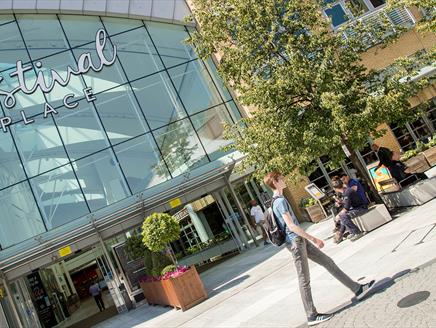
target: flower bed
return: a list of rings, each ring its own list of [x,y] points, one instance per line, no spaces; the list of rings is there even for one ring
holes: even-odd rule
[[[195,267],[188,268],[186,267],[178,267],[176,271],[168,273],[160,277],[145,277],[139,282],[146,299],[149,304],[160,305],[170,305],[177,309],[181,309],[183,311],[201,302],[207,298],[207,293]]]

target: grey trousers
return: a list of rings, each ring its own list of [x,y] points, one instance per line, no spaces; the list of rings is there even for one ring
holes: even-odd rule
[[[301,296],[307,317],[311,317],[317,314],[317,311],[314,305],[311,291],[308,258],[327,269],[333,276],[354,293],[360,288],[360,284],[354,281],[348,276],[335,264],[333,260],[310,242],[301,237],[296,237],[287,247],[292,254],[296,268],[299,281],[299,287]]]

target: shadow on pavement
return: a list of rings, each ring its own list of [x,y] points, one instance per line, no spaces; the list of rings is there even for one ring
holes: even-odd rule
[[[395,275],[391,277],[387,277],[377,281],[366,296],[360,301],[354,298],[354,297],[350,300],[335,308],[331,311],[329,313],[337,314],[342,312],[355,306],[367,300],[377,294],[382,293],[395,284],[396,280],[412,271],[408,269],[399,272],[395,274]]]

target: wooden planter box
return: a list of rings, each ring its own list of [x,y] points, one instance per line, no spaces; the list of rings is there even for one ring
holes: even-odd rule
[[[315,205],[307,207],[305,209],[307,212],[309,216],[311,221],[316,223],[320,221],[325,218],[325,216],[320,206],[318,205]]]
[[[421,153],[416,156],[411,158],[405,162],[405,163],[408,168],[408,172],[413,173],[422,173],[430,169],[430,166],[425,157],[424,154]]]
[[[424,151],[423,153],[430,166],[435,166],[436,164],[436,147],[432,147]]]
[[[175,278],[170,278],[166,280],[147,282],[141,282],[140,285],[146,299],[149,304],[166,305],[170,305],[177,309],[181,309],[184,311],[190,308],[206,299],[207,299],[207,293],[195,267],[191,267],[188,271]]]

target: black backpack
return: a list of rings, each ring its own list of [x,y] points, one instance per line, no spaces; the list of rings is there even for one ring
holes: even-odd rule
[[[263,227],[269,240],[273,245],[277,246],[281,246],[285,242],[286,236],[285,232],[278,223],[273,210],[273,203],[278,197],[274,197],[271,202],[271,206],[265,211],[263,223]]]

